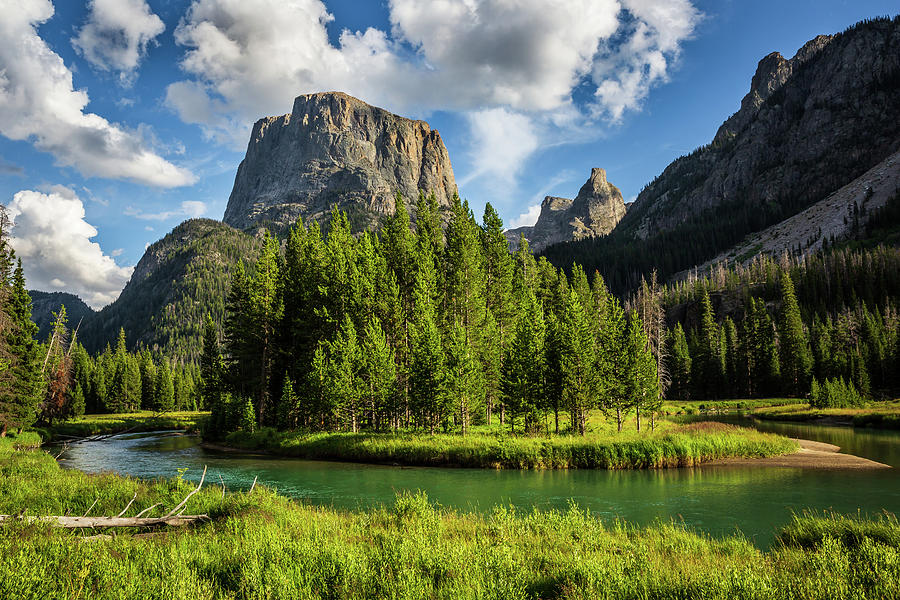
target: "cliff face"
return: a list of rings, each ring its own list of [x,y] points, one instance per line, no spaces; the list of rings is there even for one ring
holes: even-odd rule
[[[711,144],[673,162],[639,196],[620,227],[641,240],[676,228],[707,209],[728,205],[759,216],[754,222],[765,227],[799,212],[860,176],[900,148],[900,18],[862,23],[834,36],[819,36],[806,43],[791,60],[775,52],[762,59],[738,111],[721,125]]]
[[[605,169],[594,168],[589,179],[581,188],[575,199],[547,196],[542,203],[539,218],[534,226],[511,229],[505,232],[508,240],[513,248],[517,248],[520,235],[524,235],[533,251],[538,252],[553,244],[605,235],[612,231],[625,214],[626,210],[622,195],[617,187],[607,181]]]
[[[272,224],[277,227],[289,225],[302,216],[305,221],[319,220],[328,215],[334,206],[347,212],[356,230],[377,224],[381,216],[393,212],[396,194],[400,192],[408,206],[415,202],[420,190],[435,194],[440,206],[446,207],[457,190],[448,154],[439,134],[425,122],[403,118],[342,93],[333,92],[298,96],[290,114],[262,119],[255,124],[244,160],[240,163],[224,217],[225,223],[239,229],[247,229],[256,225]]]

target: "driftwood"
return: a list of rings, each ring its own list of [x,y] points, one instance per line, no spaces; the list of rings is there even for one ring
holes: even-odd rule
[[[57,527],[78,529],[85,528],[132,527],[180,526],[209,520],[208,515],[182,515],[184,508],[191,497],[201,490],[208,467],[205,467],[198,486],[189,493],[168,513],[161,517],[142,517],[160,504],[156,504],[143,510],[134,517],[123,517],[125,513],[135,500],[137,493],[133,497],[119,514],[115,516],[107,516],[89,517],[88,515],[97,503],[96,499],[82,517],[64,516],[24,516],[24,510],[16,515],[0,515],[0,524],[6,522],[47,523]]]
[[[30,523],[39,522],[48,523],[57,527],[78,529],[83,528],[134,527],[179,526],[209,520],[208,515],[181,515],[169,517],[79,517],[55,516],[34,516],[0,515],[0,523],[17,521]]]

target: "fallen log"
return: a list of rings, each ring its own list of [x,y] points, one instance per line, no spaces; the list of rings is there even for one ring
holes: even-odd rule
[[[84,528],[132,527],[180,526],[209,520],[208,515],[182,515],[170,517],[80,517],[58,516],[34,516],[0,515],[0,523],[16,521],[30,523],[38,522],[47,523],[57,527],[77,529]]]

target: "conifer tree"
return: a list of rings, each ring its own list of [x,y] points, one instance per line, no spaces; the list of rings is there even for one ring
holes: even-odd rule
[[[610,294],[608,301],[607,312],[598,347],[597,358],[598,364],[597,369],[601,379],[599,387],[601,407],[607,412],[614,412],[618,431],[622,430],[624,418],[634,405],[636,399],[630,395],[630,390],[627,385],[632,359],[629,354],[627,331],[627,324],[624,312],[616,298]]]
[[[545,337],[546,333],[543,316],[534,294],[529,292],[524,301],[511,343],[506,352],[502,373],[502,389],[506,405],[510,413],[510,425],[514,430],[515,418],[522,417],[526,432],[535,431],[537,424],[538,410],[545,408],[545,380],[546,364]]]
[[[572,427],[582,435],[586,433],[586,424],[589,410],[595,406],[601,382],[597,364],[597,348],[595,336],[590,320],[578,295],[574,290],[569,290],[565,302],[561,323],[562,334],[561,338],[562,346],[560,350],[560,368],[562,376],[563,398],[570,411]]]
[[[20,429],[31,425],[37,418],[42,397],[43,380],[41,375],[40,350],[35,338],[38,329],[31,320],[31,300],[25,288],[25,283],[21,262],[12,270],[12,265],[16,262],[15,255],[7,243],[8,222],[4,211],[0,206],[0,437],[5,436],[7,430],[12,427]]]
[[[140,354],[139,362],[141,383],[141,398],[140,405],[142,409],[148,410],[154,408],[156,403],[156,367],[148,350],[144,349]]]
[[[667,397],[671,399],[688,400],[690,395],[691,383],[692,362],[685,333],[680,322],[670,331],[668,346],[672,349],[669,358],[669,370],[671,378],[671,385]]]
[[[155,391],[155,399],[154,408],[161,412],[167,412],[172,411],[175,407],[175,392],[172,373],[168,361],[162,360],[156,372]]]
[[[277,423],[280,429],[296,429],[298,421],[298,398],[294,390],[294,387],[290,377],[285,374],[280,397],[278,404],[278,419]]]
[[[411,326],[410,339],[411,358],[409,376],[410,408],[420,414],[432,435],[436,427],[448,413],[448,398],[445,385],[445,357],[440,334],[437,327],[431,291],[427,286],[427,279],[423,277],[417,280],[415,308],[417,319]]]
[[[781,276],[781,303],[779,323],[780,371],[787,392],[792,395],[805,395],[812,366],[812,358],[807,337],[803,326],[792,280],[789,273],[783,272]]]
[[[202,406],[211,409],[219,402],[223,387],[223,365],[218,336],[218,329],[211,315],[207,314],[205,318],[203,338],[203,348],[200,360],[200,376],[199,389]]]
[[[693,358],[692,365],[694,369],[692,379],[699,396],[703,398],[718,398],[723,384],[724,372],[719,337],[719,328],[717,324],[708,292],[705,286],[701,290],[700,303],[700,325],[697,352],[692,352]]]
[[[634,313],[628,321],[624,350],[627,358],[627,366],[625,370],[624,395],[635,407],[637,431],[641,430],[641,411],[648,411],[652,414],[660,404],[660,397],[655,358],[650,350],[650,343],[646,336],[638,315]]]
[[[363,399],[364,409],[368,412],[370,425],[376,429],[381,429],[389,422],[399,408],[395,405],[397,377],[394,354],[377,317],[372,316],[368,321],[363,331],[361,347]]]

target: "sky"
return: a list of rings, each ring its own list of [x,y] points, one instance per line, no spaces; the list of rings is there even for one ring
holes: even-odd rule
[[[719,125],[738,108],[759,60],[775,50],[790,58],[811,37],[838,32],[862,19],[898,13],[896,0],[295,0],[0,0],[0,200],[13,220],[12,245],[22,259],[30,289],[73,292],[97,309],[115,300],[146,248],[188,217],[221,218],[254,120],[289,112],[297,94],[339,90],[404,116],[424,119],[440,131],[451,158],[460,194],[479,216],[489,201],[509,226],[534,224],[544,195],[573,197],[595,167],[601,167],[629,201],[672,160],[710,141]]]

